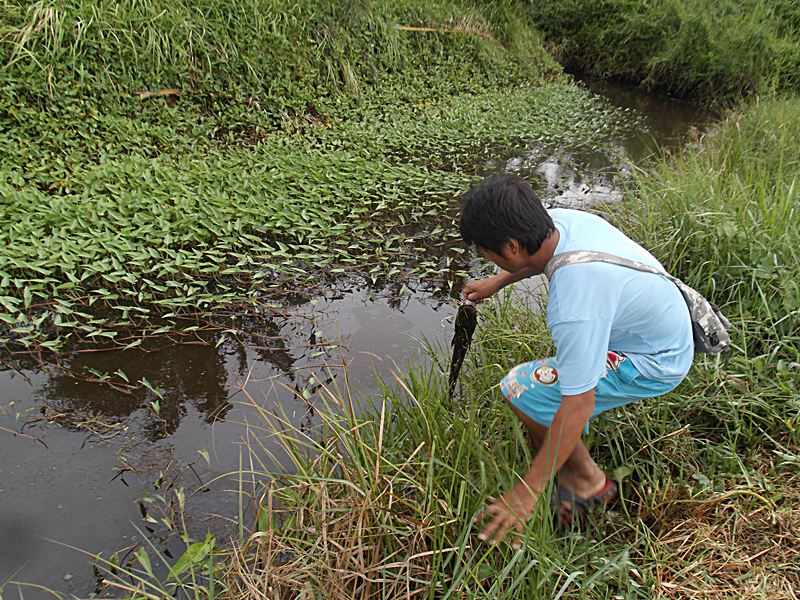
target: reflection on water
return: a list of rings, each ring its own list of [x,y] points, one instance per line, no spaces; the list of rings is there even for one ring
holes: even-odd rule
[[[694,105],[667,98],[656,97],[629,87],[602,81],[588,81],[584,84],[593,92],[606,97],[615,105],[629,110],[631,124],[625,137],[605,140],[612,149],[600,151],[594,148],[559,148],[555,150],[534,146],[522,152],[498,157],[486,165],[485,173],[514,173],[528,180],[547,206],[585,209],[597,204],[619,202],[623,196],[621,184],[630,173],[631,164],[640,162],[656,153],[676,147],[708,120],[710,115]]]
[[[319,385],[344,386],[343,365],[354,389],[366,395],[379,389],[375,374],[385,377],[427,360],[421,339],[445,345],[453,331],[442,327],[442,318],[455,314],[455,307],[424,292],[411,292],[394,284],[379,293],[361,288],[320,298],[294,297],[286,315],[266,319],[238,318],[234,328],[252,334],[246,339],[203,339],[151,352],[140,350],[77,353],[63,359],[63,367],[79,373],[123,373],[132,386],[114,386],[67,377],[57,368],[19,360],[0,374],[0,512],[0,589],[6,580],[30,581],[53,589],[85,596],[97,585],[84,555],[47,540],[62,542],[96,553],[131,548],[145,535],[175,556],[182,552],[182,543],[162,525],[148,496],[166,496],[183,486],[190,494],[188,526],[196,534],[212,529],[224,540],[228,526],[237,519],[236,484],[219,476],[239,468],[246,423],[257,423],[259,409],[281,411],[294,425],[309,428],[314,424],[314,407],[305,400]],[[633,106],[645,116],[648,132],[631,130],[630,138],[615,140],[616,150],[609,154],[586,149],[543,149],[534,147],[489,161],[485,172],[514,172],[529,178],[549,205],[584,207],[597,201],[620,200],[619,176],[625,176],[627,163],[653,151],[652,139],[673,144],[689,126],[701,123],[703,116],[692,107],[606,86],[601,91],[621,105]],[[279,456],[277,444],[265,437],[263,447]],[[40,590],[23,589],[25,599],[39,597]],[[145,378],[156,392],[133,384]],[[17,596],[8,583],[2,593],[8,598]]]
[[[98,373],[123,372],[132,383],[145,377],[162,398],[143,387],[124,392],[105,384],[78,380],[23,363],[0,374],[0,428],[0,476],[0,583],[9,578],[86,594],[96,586],[85,556],[46,540],[64,542],[89,551],[125,549],[146,533],[179,555],[182,546],[175,535],[163,535],[163,529],[143,520],[144,510],[136,503],[142,496],[160,494],[185,486],[187,490],[210,489],[192,497],[190,527],[199,532],[227,523],[226,518],[210,522],[207,515],[218,514],[234,518],[238,510],[232,482],[213,479],[238,468],[245,423],[258,424],[258,413],[250,399],[268,410],[279,408],[295,426],[311,427],[314,413],[303,398],[321,384],[343,386],[343,364],[354,393],[376,392],[375,373],[402,372],[408,363],[425,361],[422,339],[443,342],[450,333],[440,322],[454,308],[440,300],[408,296],[401,299],[376,296],[368,290],[357,290],[331,299],[320,298],[295,306],[291,315],[250,324],[260,333],[250,344],[229,340],[218,346],[202,340],[153,352],[136,351],[84,352],[65,359],[63,366],[80,373],[89,368]],[[264,447],[279,456],[279,448],[267,438]],[[25,597],[36,597],[37,591],[25,590]],[[8,431],[21,431],[25,437],[15,437]],[[158,412],[150,405],[158,399]]]
[[[627,85],[601,80],[586,79],[582,82],[590,91],[606,98],[615,106],[630,109],[636,114],[644,116],[646,128],[638,131],[624,141],[625,150],[634,160],[638,161],[654,152],[657,147],[675,147],[696,133],[698,129],[708,123],[716,116],[704,107],[665,96],[654,95]]]
[[[212,347],[197,345],[181,346],[160,351],[155,355],[138,351],[121,353],[113,352],[79,355],[69,361],[69,368],[82,374],[88,367],[102,372],[113,373],[120,370],[133,382],[146,378],[165,397],[160,403],[159,420],[150,422],[146,436],[153,440],[175,432],[189,405],[193,406],[208,419],[224,417],[229,407],[226,388],[227,384],[226,356]],[[77,381],[65,376],[51,378],[41,390],[42,398],[52,410],[79,415],[92,415],[102,419],[123,420],[154,399],[154,394],[142,387],[126,393],[96,383]]]
[[[549,208],[566,207],[580,209],[585,209],[602,202],[618,202],[623,198],[619,180],[628,173],[627,155],[623,152],[618,155],[603,155],[601,162],[591,153],[569,152],[563,149],[549,154],[543,154],[537,149],[507,159],[494,161],[487,166],[490,170],[517,174],[531,182],[532,186]]]

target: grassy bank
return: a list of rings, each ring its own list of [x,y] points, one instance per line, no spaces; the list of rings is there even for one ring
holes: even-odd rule
[[[77,342],[125,347],[141,342],[142,333],[198,327],[192,319],[226,305],[259,304],[267,309],[282,290],[325,284],[336,277],[354,275],[369,283],[421,281],[446,290],[464,270],[450,224],[457,208],[453,200],[495,148],[537,141],[543,146],[597,144],[597,134],[621,120],[582,90],[560,78],[523,9],[510,1],[478,6],[468,2],[301,2],[292,4],[255,0],[234,3],[68,1],[57,5],[4,1],[0,13],[0,205],[0,305],[1,343],[24,349],[61,349]]]
[[[744,96],[778,90],[799,90],[800,85],[800,10],[793,0],[698,1],[690,0],[670,0],[662,2],[633,2],[626,0],[572,0],[558,3],[530,0],[529,4],[538,27],[545,34],[555,56],[569,68],[605,78],[616,78],[708,103],[737,102]]]
[[[637,221],[625,225],[634,236],[650,245],[672,270],[741,319],[735,340],[739,355],[749,361],[767,360],[773,364],[797,364],[800,360],[800,284],[798,280],[800,215],[798,211],[798,186],[800,182],[800,103],[795,96],[754,103],[731,116],[697,145],[687,147],[676,157],[657,161],[637,174],[637,201],[631,216]]]
[[[497,392],[496,383],[513,364],[553,352],[542,317],[505,298],[482,305],[478,333],[455,405],[446,398],[444,351],[430,371],[416,369],[388,383],[394,391],[359,405],[348,389],[322,389],[309,399],[320,418],[320,427],[312,432],[293,429],[278,411],[262,408],[263,421],[248,430],[252,459],[246,477],[254,480],[245,496],[258,510],[250,532],[222,557],[226,567],[217,571],[219,597],[269,597],[382,598],[418,597],[439,598],[793,598],[800,583],[797,555],[800,539],[798,468],[800,461],[800,370],[796,286],[798,281],[796,187],[800,172],[800,102],[791,98],[752,105],[729,118],[695,147],[661,160],[632,183],[626,212],[610,213],[623,228],[653,250],[675,272],[714,299],[734,322],[736,347],[728,358],[699,358],[687,380],[667,396],[606,414],[595,422],[586,442],[601,463],[621,484],[621,502],[582,530],[553,528],[546,506],[529,522],[521,551],[481,544],[471,520],[486,498],[512,485],[531,457],[520,426]],[[263,451],[263,439],[279,439],[286,454],[276,458]],[[274,458],[295,467],[293,476],[270,467]],[[164,586],[140,584],[156,597]]]

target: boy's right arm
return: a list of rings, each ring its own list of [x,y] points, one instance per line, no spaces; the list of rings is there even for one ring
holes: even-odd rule
[[[494,276],[472,282],[466,285],[463,292],[465,299],[475,302],[478,302],[493,295],[507,285],[537,274],[534,269],[523,269],[515,273],[502,271]]]

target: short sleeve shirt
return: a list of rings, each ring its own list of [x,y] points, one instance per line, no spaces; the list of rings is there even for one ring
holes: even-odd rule
[[[611,350],[625,354],[644,377],[666,383],[677,383],[685,376],[691,366],[694,350],[689,313],[680,292],[674,284],[660,276],[606,263],[582,263],[562,267],[555,272],[550,283],[547,319],[557,351],[561,389],[564,395],[575,395],[591,390],[605,374],[607,352]],[[561,236],[554,254],[580,250],[602,251],[645,263],[663,270],[663,266],[647,251],[600,217],[581,211],[566,209],[551,209],[549,213]]]

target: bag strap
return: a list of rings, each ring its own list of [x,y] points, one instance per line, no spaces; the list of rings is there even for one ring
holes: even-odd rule
[[[621,257],[608,253],[596,251],[572,251],[559,254],[551,258],[545,266],[544,273],[549,281],[551,280],[554,273],[559,268],[572,264],[576,264],[592,262],[602,262],[612,264],[650,273],[659,275],[675,283],[679,280],[662,270],[640,262]]]

